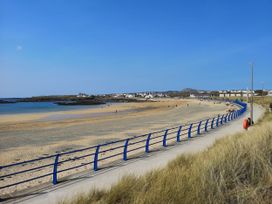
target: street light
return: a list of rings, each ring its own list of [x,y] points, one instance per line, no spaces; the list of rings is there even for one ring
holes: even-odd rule
[[[250,125],[253,125],[254,121],[253,123],[253,74],[254,68],[253,67],[253,63],[251,63],[251,109],[250,113],[251,123]]]

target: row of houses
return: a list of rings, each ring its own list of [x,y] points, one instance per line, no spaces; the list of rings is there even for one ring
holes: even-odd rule
[[[219,91],[199,91],[192,93],[187,92],[189,93],[185,96],[188,97],[194,98],[198,97],[205,98],[214,97],[218,97],[218,96],[223,98],[234,97],[251,97],[251,91],[249,90],[221,90]],[[115,94],[111,94],[110,93],[111,97],[118,98],[142,98],[146,99],[161,98],[169,97],[168,95],[164,93],[152,92],[142,92],[138,93],[131,93]],[[253,92],[254,96],[258,96],[262,95],[263,94],[266,96],[272,96],[272,90],[265,90],[267,91],[258,90],[254,91]],[[90,96],[84,93],[80,93],[76,96],[82,98],[88,97]],[[105,95],[100,95],[103,96],[107,96]],[[260,92],[260,91],[261,91],[261,95]]]
[[[169,97],[165,94],[159,93],[143,92],[145,93],[130,93],[118,94],[114,94],[113,97],[116,98],[124,97],[125,98],[143,98],[147,99],[158,98]]]
[[[252,93],[251,94],[251,90],[223,90],[219,91],[219,97],[224,97],[222,98],[231,97],[251,97]],[[253,96],[259,96],[263,94],[265,96],[272,96],[272,90],[259,90],[259,93],[256,89],[256,91],[253,91]]]
[[[229,97],[251,97],[251,95],[252,95],[250,90],[223,90],[219,91],[219,97],[224,97],[222,98]],[[256,95],[255,91],[253,91],[253,95]]]

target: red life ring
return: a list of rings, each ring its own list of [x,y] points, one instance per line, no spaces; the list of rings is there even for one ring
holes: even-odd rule
[[[246,119],[244,119],[243,122],[243,128],[247,130],[249,126],[248,120]]]

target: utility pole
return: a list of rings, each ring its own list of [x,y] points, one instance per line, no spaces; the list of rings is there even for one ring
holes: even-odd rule
[[[253,72],[254,68],[253,67],[253,63],[251,63],[251,110],[250,115],[251,121],[251,125],[253,125]]]
[[[249,96],[249,89],[248,86],[246,90],[247,98],[247,103],[250,103]]]

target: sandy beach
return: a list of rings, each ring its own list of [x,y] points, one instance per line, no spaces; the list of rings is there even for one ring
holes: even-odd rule
[[[132,103],[125,103],[111,104],[96,108],[59,112],[4,115],[0,115],[1,165],[4,165],[49,155],[79,148],[86,147],[109,141],[130,137],[177,126],[226,113],[230,107],[224,103],[208,101],[202,101],[194,99],[160,99],[152,102]],[[94,154],[95,148],[72,155],[62,155],[60,161],[71,160],[70,162],[64,163],[59,166],[59,170],[66,169],[78,165],[87,164],[80,168],[71,171],[59,173],[58,177],[63,178],[93,168],[92,165],[93,156],[87,157],[78,160],[75,158],[88,154]],[[51,165],[46,168],[20,175],[7,178],[1,180],[1,186],[10,184],[52,172],[52,167]],[[3,189],[2,194],[10,193],[18,191],[45,183],[50,182],[52,177],[47,177],[16,186]],[[100,161],[99,165],[104,166],[115,160],[122,159],[122,148],[98,154],[101,159],[117,153],[119,156],[106,160]],[[54,163],[54,158],[48,159],[26,165],[20,166],[20,171],[48,164]],[[101,147],[101,151],[123,145],[123,142]],[[2,170],[1,175],[9,174],[17,171],[17,167]],[[151,150],[161,147],[160,137],[151,141],[159,143],[151,147]],[[142,146],[144,146],[145,141],[130,146],[128,150]],[[144,153],[142,148],[128,155],[129,157]],[[132,141],[143,140],[141,138]],[[152,137],[156,137],[156,133]]]
[[[194,100],[168,99],[161,99],[155,102],[129,103],[112,104],[95,109],[76,110],[61,112],[28,114],[6,115],[0,116],[0,140],[1,158],[0,156],[1,165],[16,161],[20,161],[43,155],[54,153],[105,142],[111,140],[133,136],[173,126],[203,118],[219,113],[225,113],[227,107],[223,104],[216,104],[209,102]]]

